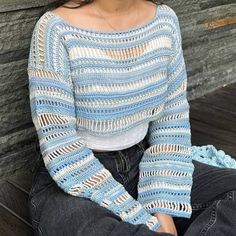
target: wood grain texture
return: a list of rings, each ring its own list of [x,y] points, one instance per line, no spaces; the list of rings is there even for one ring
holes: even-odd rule
[[[30,222],[29,212],[28,201],[28,194],[24,192],[7,181],[5,181],[0,183],[0,202],[2,206],[4,206],[11,211],[13,211],[17,215],[19,220],[20,220],[27,225],[28,222]]]
[[[235,97],[236,87],[236,83],[224,87],[190,102],[190,117],[192,140],[192,144],[197,146],[206,145],[210,144],[230,155],[236,159],[236,102]]]
[[[0,204],[0,214],[1,218],[0,223],[0,235],[5,236],[33,236],[33,232],[31,228],[24,224],[17,218],[3,207]]]
[[[32,181],[33,171],[31,170],[27,170],[29,171],[25,171],[22,173],[18,173],[9,177],[6,181],[26,194],[29,195],[30,190],[32,185]]]

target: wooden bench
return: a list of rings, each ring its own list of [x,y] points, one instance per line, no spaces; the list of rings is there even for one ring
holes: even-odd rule
[[[236,122],[235,124],[236,116],[236,101],[235,99],[236,83],[234,83],[219,89],[213,92],[191,101],[190,102],[190,117],[192,136],[192,145],[201,145],[212,144],[218,149],[224,150],[228,154],[235,158],[236,158]],[[32,171],[25,172],[27,173],[15,175],[6,180],[0,182],[0,213],[1,217],[0,222],[0,235],[7,236],[24,236],[33,235],[28,204],[28,195],[31,187],[32,179]]]

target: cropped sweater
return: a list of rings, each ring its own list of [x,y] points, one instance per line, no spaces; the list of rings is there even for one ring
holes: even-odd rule
[[[144,25],[128,30],[112,32],[106,32],[84,29],[64,21],[61,17],[50,11],[45,12],[37,22],[33,31],[28,62],[29,91],[32,119],[38,134],[40,149],[45,165],[50,175],[60,188],[70,195],[87,198],[110,210],[125,221],[134,224],[146,224],[150,230],[156,231],[161,223],[151,213],[161,212],[175,216],[190,218],[192,211],[190,199],[194,166],[192,162],[191,147],[191,138],[189,118],[189,104],[187,100],[187,75],[183,55],[180,28],[178,18],[173,9],[164,4],[158,5],[155,17]],[[127,131],[145,122],[149,122],[148,135],[149,146],[144,152],[140,165],[138,191],[138,198],[134,199],[126,190],[123,185],[115,180],[109,170],[105,168],[80,136],[80,132],[85,130],[93,135],[107,137]]]

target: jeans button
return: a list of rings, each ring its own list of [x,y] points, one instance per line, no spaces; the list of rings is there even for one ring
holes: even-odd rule
[[[232,191],[227,192],[227,198],[226,196],[227,200],[235,200],[235,194],[236,190],[230,190]]]

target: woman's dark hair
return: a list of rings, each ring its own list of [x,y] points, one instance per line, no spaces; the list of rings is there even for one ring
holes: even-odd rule
[[[74,9],[82,6],[93,2],[95,0],[60,0],[58,1],[51,6],[48,7],[51,8],[57,7],[63,5],[63,7],[68,8]],[[146,1],[150,1],[156,4],[159,2],[156,0],[148,0]],[[67,3],[69,3],[69,2],[73,4],[73,6],[68,5]],[[159,4],[164,4],[164,2],[160,1]]]

